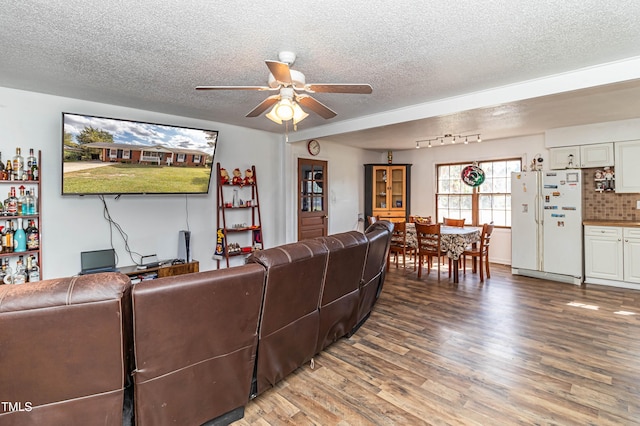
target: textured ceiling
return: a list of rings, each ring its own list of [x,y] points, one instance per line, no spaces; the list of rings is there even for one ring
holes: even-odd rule
[[[444,133],[482,132],[484,139],[529,134],[541,129],[640,116],[640,84],[636,81],[501,104],[499,114],[495,108],[433,112],[404,124],[401,116],[379,129],[331,132],[321,130],[331,124],[356,120],[422,104],[465,95],[640,56],[640,2],[621,0],[462,1],[302,1],[234,2],[192,1],[29,0],[5,4],[0,15],[0,86],[22,89],[215,121],[274,132],[283,132],[283,128],[262,117],[248,118],[244,116],[269,94],[255,91],[195,92],[196,85],[265,85],[268,74],[264,59],[278,60],[278,51],[290,50],[298,54],[293,68],[305,73],[307,83],[369,83],[374,87],[371,95],[317,93],[312,95],[339,114],[327,121],[312,113],[297,128],[302,135],[325,134],[337,141],[375,149],[413,148],[416,140]],[[585,101],[597,100],[600,105],[585,106]]]

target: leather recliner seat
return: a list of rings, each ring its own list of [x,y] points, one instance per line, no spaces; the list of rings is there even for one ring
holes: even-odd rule
[[[133,327],[136,368],[134,372],[135,394],[135,417],[137,425],[198,425],[240,409],[234,420],[242,417],[249,397],[258,340],[258,323],[263,294],[265,269],[255,263],[227,269],[189,274],[141,282],[135,285],[132,292],[133,306]]]
[[[255,252],[248,258],[248,262],[262,264],[267,271],[260,324],[258,352],[257,356],[255,396],[270,388],[287,375],[315,356],[318,337],[319,321],[318,305],[327,266],[328,252],[324,244],[317,240],[305,240],[296,243],[288,244]]]
[[[317,353],[347,334],[355,327],[358,321],[359,290],[362,280],[368,245],[366,238],[361,232],[351,231],[318,238],[328,248],[328,261],[326,273],[319,305],[319,329],[316,349]]]
[[[123,422],[123,406],[125,387],[130,369],[130,335],[126,334],[130,317],[130,279],[116,272],[50,280],[21,285],[0,285],[0,401],[12,403],[11,407],[5,404],[0,409],[0,423],[4,426],[90,424],[98,419],[101,425],[121,426]]]
[[[393,224],[387,221],[377,221],[369,226],[365,231],[365,236],[368,242],[368,248],[359,296],[359,303],[357,319],[357,324],[351,335],[366,321],[382,290],[385,274],[386,259],[389,253]]]

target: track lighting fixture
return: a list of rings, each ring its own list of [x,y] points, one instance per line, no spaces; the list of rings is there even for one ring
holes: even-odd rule
[[[433,138],[420,140],[416,142],[416,149],[420,148],[420,143],[424,142],[428,142],[428,148],[431,148],[432,144],[432,140],[434,142],[440,141],[440,145],[444,145],[449,140],[451,144],[455,144],[458,141],[464,139],[464,144],[468,144],[469,142],[468,138],[476,136],[477,143],[483,142],[479,134],[466,134],[468,135],[460,134],[443,134],[445,135],[435,137]]]

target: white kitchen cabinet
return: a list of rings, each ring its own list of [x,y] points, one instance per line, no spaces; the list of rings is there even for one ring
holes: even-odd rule
[[[616,190],[617,193],[640,193],[640,174],[638,168],[640,164],[640,140],[632,140],[634,141],[615,142],[614,145],[615,156]]]
[[[602,143],[602,144],[580,145],[580,168],[589,168],[610,166],[614,166],[614,143]]]
[[[622,228],[618,227],[600,226],[585,226],[584,230],[585,258],[585,281],[589,282],[589,278],[595,278],[609,280],[624,281],[624,261],[622,235]]]
[[[570,146],[566,147],[550,148],[550,161],[549,168],[552,170],[579,168],[580,166],[580,146]]]
[[[623,228],[624,248],[624,281],[636,283],[640,283],[640,228]]]

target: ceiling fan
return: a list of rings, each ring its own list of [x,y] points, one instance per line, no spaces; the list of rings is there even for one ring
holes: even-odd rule
[[[279,123],[293,119],[295,125],[308,115],[299,106],[305,107],[326,119],[334,118],[337,113],[308,94],[309,93],[337,93],[368,94],[372,93],[372,87],[368,84],[307,84],[303,73],[290,68],[296,58],[296,53],[287,51],[279,52],[279,61],[267,60],[265,62],[270,72],[267,86],[197,86],[195,90],[243,90],[276,91],[279,93],[269,96],[248,113],[245,117],[257,117],[271,107],[275,106],[266,116],[273,121]]]

